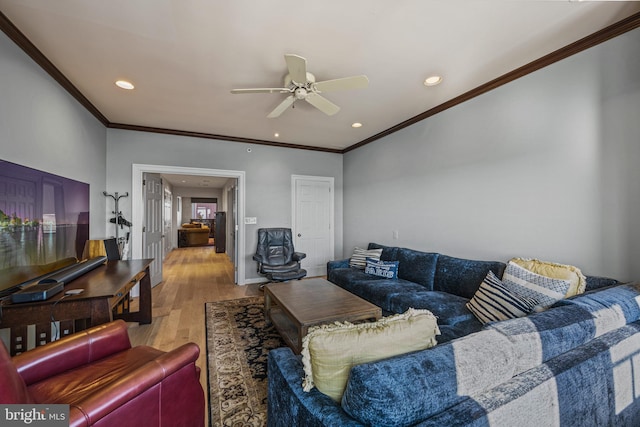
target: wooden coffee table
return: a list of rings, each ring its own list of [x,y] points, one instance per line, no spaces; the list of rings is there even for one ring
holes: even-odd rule
[[[316,278],[303,280],[269,284],[264,287],[265,305],[265,320],[272,322],[289,347],[297,354],[301,353],[302,345],[302,338],[307,334],[309,327],[325,323],[330,323],[336,321],[345,321],[378,320],[382,314],[382,309],[322,278]]]

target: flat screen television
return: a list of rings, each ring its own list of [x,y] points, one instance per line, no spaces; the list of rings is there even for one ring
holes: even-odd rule
[[[0,159],[0,297],[8,295],[46,274],[76,262],[81,258],[85,243],[89,236],[89,184],[30,168],[6,161]]]

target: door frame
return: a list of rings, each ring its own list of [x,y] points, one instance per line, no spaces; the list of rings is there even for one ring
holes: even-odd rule
[[[328,183],[329,185],[331,197],[329,198],[330,207],[329,205],[330,212],[329,216],[330,222],[330,234],[329,238],[330,252],[330,259],[334,259],[335,255],[335,178],[333,177],[298,175],[291,174],[291,199],[292,203],[291,207],[292,211],[292,230],[294,241],[294,247],[297,240],[297,230],[295,230],[297,222],[296,213],[297,209],[297,199],[296,184],[298,180],[308,180]]]
[[[132,168],[132,219],[134,226],[131,230],[131,244],[132,258],[137,259],[142,258],[142,230],[144,206],[142,187],[143,176],[145,172],[165,174],[177,174],[236,178],[238,187],[237,216],[238,231],[236,240],[236,244],[238,256],[235,265],[237,269],[237,285],[245,285],[245,228],[243,219],[245,215],[245,187],[246,175],[245,171],[224,170],[176,166],[137,164],[133,163]]]

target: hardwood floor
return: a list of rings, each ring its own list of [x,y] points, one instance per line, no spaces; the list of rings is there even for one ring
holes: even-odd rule
[[[204,303],[233,299],[249,296],[263,295],[257,284],[240,286],[235,285],[233,281],[233,267],[226,254],[215,253],[215,247],[188,247],[173,250],[167,257],[163,265],[163,282],[152,289],[152,307],[153,322],[147,325],[130,324],[129,333],[133,345],[148,345],[165,351],[173,349],[187,342],[196,342],[202,351],[196,365],[202,369],[200,379],[207,399],[206,349],[205,334]]]

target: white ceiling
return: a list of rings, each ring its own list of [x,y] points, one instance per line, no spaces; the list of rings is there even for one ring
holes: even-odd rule
[[[0,0],[0,11],[52,62],[111,124],[139,126],[340,150],[345,149],[573,42],[640,11],[640,2],[540,1],[512,0],[323,0],[317,1],[257,0]],[[282,94],[230,94],[232,88],[281,87],[286,68],[283,55],[290,52],[307,58],[309,71],[320,81],[365,73],[370,80],[369,88],[325,94],[327,98],[342,108],[335,116],[327,116],[301,100],[279,118],[269,119],[265,116],[287,96]],[[438,86],[426,88],[422,81],[431,74],[441,74],[445,80]],[[113,84],[118,79],[131,80],[137,88],[126,92]],[[351,127],[353,122],[364,123],[358,130]]]

